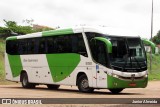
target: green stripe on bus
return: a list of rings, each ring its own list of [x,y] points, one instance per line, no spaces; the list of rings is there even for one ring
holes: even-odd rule
[[[47,59],[50,70],[52,77],[52,78],[54,82],[58,82],[63,80],[71,74],[77,66],[79,64],[80,60],[80,55],[72,53],[66,53],[64,54],[46,54]]]
[[[96,37],[93,39],[95,39],[105,42],[107,49],[108,53],[112,53],[112,43],[107,39],[103,37]]]
[[[73,34],[73,31],[70,27],[69,29],[65,29],[57,30],[46,31],[42,32],[42,36],[51,36],[58,35],[69,34]]]
[[[22,64],[21,60],[20,55],[9,55],[8,53],[8,58],[11,70],[13,77],[15,77],[19,76],[22,69]]]
[[[7,38],[5,39],[7,40],[16,40],[18,38],[15,36],[11,36]]]
[[[111,89],[114,88],[145,88],[146,87],[148,82],[148,78],[145,78],[140,80],[136,80],[132,82],[133,81],[122,80],[109,75],[107,75],[107,77],[108,87],[106,87]],[[128,85],[132,83],[135,83],[137,85],[133,86]]]

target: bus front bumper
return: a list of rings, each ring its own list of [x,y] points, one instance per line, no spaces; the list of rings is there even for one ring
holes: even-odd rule
[[[106,88],[145,88],[147,86],[148,82],[148,77],[144,77],[140,79],[135,79],[133,80],[129,79],[131,80],[127,80],[115,77],[108,75],[107,76],[107,82],[108,80],[107,85],[108,87]]]

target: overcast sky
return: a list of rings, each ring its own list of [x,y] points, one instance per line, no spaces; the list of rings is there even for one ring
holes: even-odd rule
[[[152,0],[1,0],[0,7],[0,25],[3,25],[3,19],[17,21],[20,25],[22,22],[22,20],[27,19],[32,19],[34,20],[34,24],[47,25],[45,26],[55,27],[59,26],[62,27],[78,25],[82,24],[93,25],[103,25],[111,27],[128,29],[133,32],[134,32],[139,35],[143,38],[150,38],[151,14],[151,4]],[[158,30],[160,30],[160,0],[154,0],[154,16],[153,35],[157,34]]]

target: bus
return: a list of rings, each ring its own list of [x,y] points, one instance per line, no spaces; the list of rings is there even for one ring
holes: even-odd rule
[[[80,92],[93,92],[94,89],[109,89],[113,94],[120,93],[123,89],[128,88],[146,88],[148,81],[147,60],[144,45],[145,44],[151,45],[153,53],[155,45],[150,41],[142,39],[138,36],[133,35],[120,35],[108,33],[110,31],[107,30],[96,28],[82,26],[82,27],[69,28],[61,29],[46,31],[24,35],[17,36],[13,36],[6,38],[5,66],[6,75],[6,79],[12,81],[21,82],[23,88],[35,88],[36,85],[46,85],[50,89],[58,89],[60,85],[64,85],[77,86]]]

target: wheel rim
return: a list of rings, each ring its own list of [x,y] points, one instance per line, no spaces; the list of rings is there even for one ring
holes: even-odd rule
[[[23,85],[26,86],[27,82],[27,77],[24,77],[22,83],[23,81]]]
[[[81,84],[84,89],[88,88],[89,87],[88,80],[87,79],[83,79]]]

